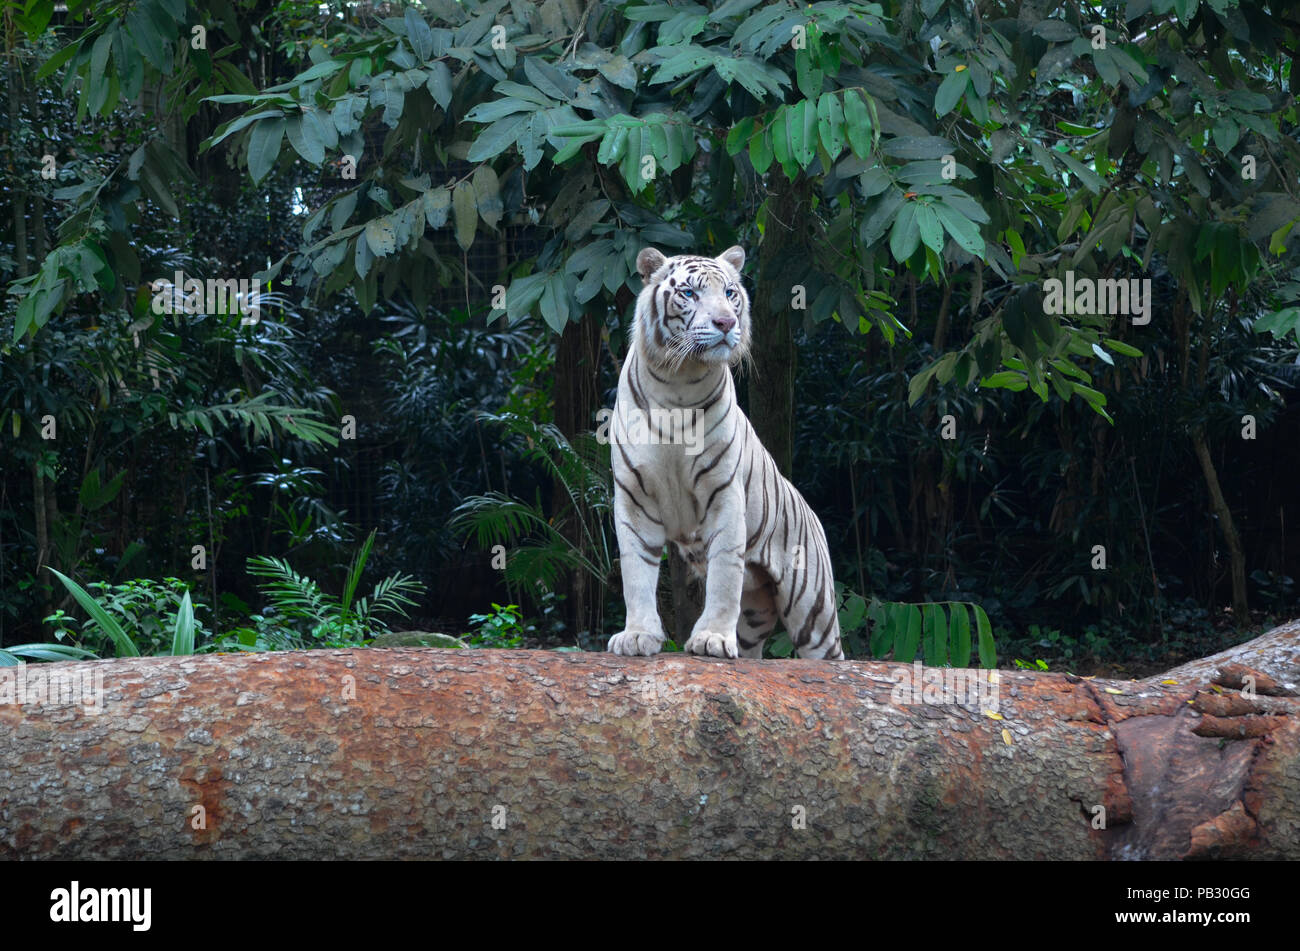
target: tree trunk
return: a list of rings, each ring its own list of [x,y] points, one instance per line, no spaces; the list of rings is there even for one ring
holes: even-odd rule
[[[669,581],[671,593],[672,625],[670,635],[679,647],[683,647],[693,631],[694,626],[703,611],[704,586],[693,578],[691,570],[674,545],[670,544],[668,548],[669,556]]]
[[[1249,622],[1245,563],[1245,554],[1230,509],[1222,492],[1213,461],[1203,429],[1199,427],[1192,432],[1193,447],[1202,471],[1213,509],[1222,531],[1228,551],[1231,577],[1233,614],[1235,623],[1239,626]]]
[[[800,214],[807,214],[808,182],[802,175],[791,183],[776,171],[775,185],[765,204],[763,240],[758,249],[758,267],[751,307],[753,373],[748,378],[749,417],[761,442],[772,456],[782,474],[789,478],[792,470],[794,385],[796,356],[791,318],[792,287],[783,278],[791,253],[804,232],[798,223]]]
[[[1003,671],[977,703],[949,702],[907,684],[919,667],[869,662],[713,660],[679,655],[639,658],[535,651],[349,650],[137,659],[3,668],[0,680],[0,858],[60,859],[292,858],[296,859],[541,857],[1081,859],[1300,858],[1300,624],[1298,620],[1227,652],[1145,681],[1088,681],[1069,675]],[[103,677],[99,712],[12,694],[19,677]]]
[[[595,429],[595,412],[599,407],[600,319],[585,312],[579,322],[567,324],[557,343],[554,382],[554,414],[556,427],[570,440],[578,433]],[[595,629],[601,595],[599,588],[593,590],[591,577],[580,571],[575,571],[564,581],[567,615],[575,637],[587,632],[598,636],[604,632]],[[593,518],[590,511],[570,511],[563,515],[558,528],[570,542],[581,549],[586,548],[582,523]],[[563,487],[556,484],[553,496],[558,508],[568,496]]]

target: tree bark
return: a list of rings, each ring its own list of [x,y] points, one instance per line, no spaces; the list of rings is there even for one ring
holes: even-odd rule
[[[895,683],[917,667],[873,662],[713,660],[680,655],[639,658],[534,651],[352,650],[135,659],[0,669],[0,700],[19,675],[103,676],[102,709],[95,715],[71,703],[0,702],[0,857],[7,858],[643,858],[1300,858],[1300,624],[1298,620],[1240,647],[1144,681],[1090,681],[1067,675],[1000,671],[996,718],[991,697],[972,705],[921,703]]]
[[[1192,434],[1193,447],[1203,475],[1213,510],[1219,523],[1228,551],[1230,570],[1234,621],[1239,626],[1249,623],[1245,562],[1245,555],[1230,508],[1223,494],[1203,429],[1198,427]]]
[[[571,441],[577,433],[595,429],[595,412],[599,409],[599,362],[601,343],[601,321],[592,313],[584,313],[579,321],[568,323],[557,341],[554,383],[554,414],[556,427]],[[602,629],[595,621],[600,609],[601,589],[584,571],[574,571],[563,582],[566,601],[566,614],[575,637]],[[586,547],[582,524],[593,517],[590,511],[572,511],[562,514],[558,529],[580,550]],[[553,488],[557,507],[567,498],[564,488],[557,483]]]
[[[774,187],[766,202],[764,217],[765,229],[758,251],[758,265],[751,310],[753,371],[748,378],[749,416],[760,441],[772,456],[782,474],[789,478],[792,472],[794,392],[796,354],[791,317],[792,288],[783,278],[791,251],[802,235],[799,216],[807,213],[808,182],[802,175],[792,183],[775,171]]]

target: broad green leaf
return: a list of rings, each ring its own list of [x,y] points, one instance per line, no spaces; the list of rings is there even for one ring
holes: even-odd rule
[[[445,187],[440,187],[425,192],[422,198],[422,203],[428,226],[437,229],[445,226],[451,203],[451,192]],[[336,222],[335,227],[340,227]]]
[[[489,123],[517,113],[535,111],[538,104],[511,97],[478,104],[471,109],[464,118],[471,121],[483,123]]]
[[[965,668],[970,667],[972,647],[970,621],[966,605],[961,603],[952,604],[950,631],[950,662],[954,667]]]
[[[756,120],[751,116],[741,118],[729,131],[726,140],[726,147],[728,154],[733,156],[744,150],[753,134]]]
[[[320,137],[319,127],[313,123],[309,125],[304,120],[304,116],[300,114],[287,118],[285,128],[288,139],[297,153],[310,164],[319,165],[323,163],[325,155],[324,144]]]
[[[872,124],[862,92],[854,89],[849,89],[844,92],[844,110],[847,137],[853,153],[862,159],[867,160],[871,158]]]
[[[468,250],[474,241],[478,215],[474,190],[471,182],[463,181],[456,185],[452,193],[452,202],[455,225],[455,237],[462,250]]]
[[[494,122],[480,133],[467,153],[467,160],[473,162],[481,162],[494,158],[516,143],[520,133],[531,117],[526,115],[512,115]]]
[[[950,72],[942,81],[936,93],[934,103],[936,115],[941,118],[949,113],[960,100],[965,93],[969,80],[969,70],[964,70],[960,72]]]
[[[489,227],[495,230],[503,214],[503,204],[500,193],[498,176],[490,166],[482,165],[474,172],[473,183],[478,213]]]
[[[940,221],[935,211],[931,206],[922,204],[916,208],[916,217],[921,240],[926,246],[934,250],[936,254],[942,254],[944,244],[943,231]]]
[[[279,156],[281,144],[285,133],[286,123],[285,118],[268,118],[260,121],[252,128],[249,138],[248,155],[248,167],[254,182],[259,184],[273,168]]]
[[[978,227],[967,218],[949,206],[945,200],[934,203],[931,207],[946,231],[950,234],[962,249],[971,254],[983,258],[985,253],[985,242],[979,231]]]
[[[989,619],[983,608],[978,605],[973,605],[977,623],[978,651],[981,667],[988,669],[995,669],[997,657]]]
[[[428,77],[426,81],[426,88],[437,105],[446,111],[453,96],[452,79],[449,67],[442,60],[428,64]]]
[[[558,334],[563,332],[564,328],[568,321],[568,297],[565,287],[563,275],[557,272],[547,280],[540,298],[540,307],[543,318],[549,327]]]
[[[922,617],[920,609],[913,605],[901,604],[897,606],[899,612],[895,619],[896,630],[901,637],[895,636],[894,660],[903,663],[912,663],[920,644],[922,632]]]
[[[903,204],[894,221],[890,237],[890,246],[891,254],[900,265],[906,263],[915,252],[920,243],[920,232],[916,217],[917,206],[914,202],[908,201]]]
[[[397,234],[396,227],[392,214],[368,221],[364,228],[364,235],[366,243],[376,256],[383,257],[390,255],[397,249]]]
[[[405,12],[405,22],[407,37],[410,42],[412,50],[419,61],[424,62],[430,59],[434,50],[434,40],[432,32],[427,22],[412,8],[408,7]]]
[[[790,143],[790,155],[804,170],[808,167],[816,155],[818,136],[818,118],[814,103],[804,100],[787,107],[787,126]]]
[[[947,662],[948,642],[948,623],[945,611],[941,604],[925,604],[923,611],[923,651],[924,663],[928,666],[942,666]]]
[[[837,160],[844,147],[845,141],[845,124],[843,108],[838,93],[826,93],[819,99],[817,107],[818,131],[822,145],[833,161]]]
[[[865,248],[871,248],[890,227],[904,202],[903,192],[891,187],[874,200],[872,210],[866,213],[859,228],[859,239]]]

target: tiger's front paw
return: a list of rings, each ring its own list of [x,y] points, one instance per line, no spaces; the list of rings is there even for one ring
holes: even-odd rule
[[[630,630],[624,630],[610,638],[607,648],[608,652],[626,656],[650,656],[658,653],[663,645],[664,635],[642,631]]]
[[[684,648],[685,652],[700,655],[734,658],[738,657],[738,649],[737,640],[734,632],[728,635],[701,630],[693,633],[686,643]]]

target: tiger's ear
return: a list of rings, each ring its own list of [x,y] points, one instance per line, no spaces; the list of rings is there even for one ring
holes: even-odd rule
[[[637,271],[643,280],[648,280],[650,276],[666,263],[666,257],[658,250],[652,247],[646,247],[639,252],[636,261]]]
[[[718,259],[725,262],[734,268],[738,273],[742,271],[746,258],[745,251],[741,246],[737,245],[728,249],[721,254]]]

